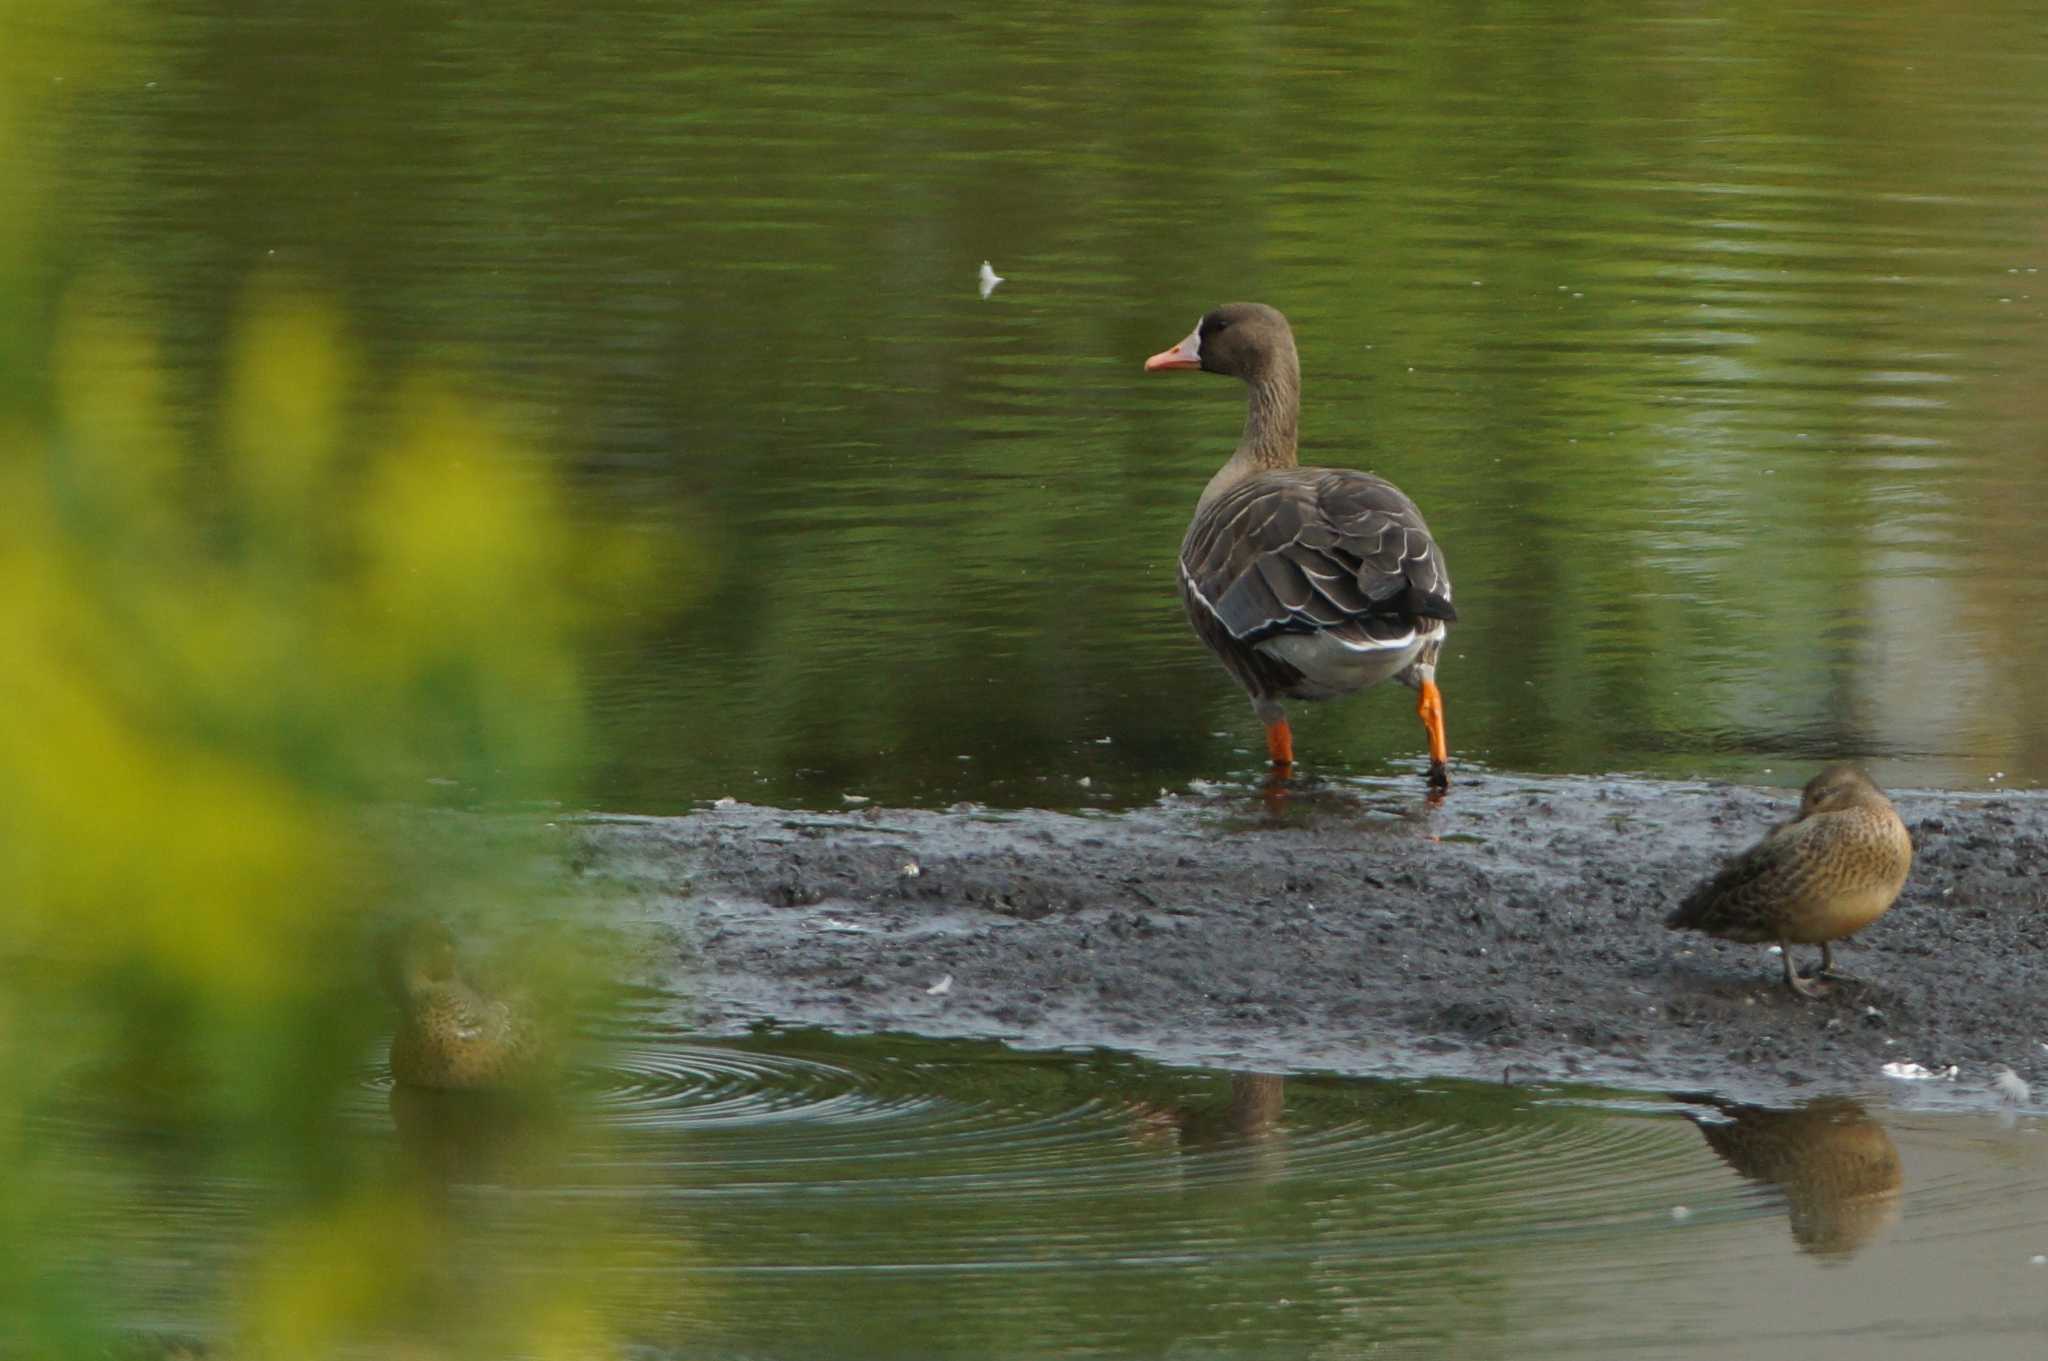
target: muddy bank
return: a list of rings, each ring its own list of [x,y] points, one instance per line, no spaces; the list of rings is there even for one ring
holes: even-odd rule
[[[1836,955],[1854,979],[1817,1003],[1791,996],[1765,950],[1664,931],[1660,919],[1695,880],[1792,811],[1797,793],[1714,786],[1484,775],[1465,779],[1435,808],[1410,783],[1311,787],[1274,812],[1246,790],[1180,798],[1123,814],[864,809],[835,815],[733,805],[678,819],[607,820],[578,827],[580,872],[628,893],[651,918],[676,927],[687,988],[707,1028],[732,1030],[765,1019],[835,1028],[999,1037],[1032,1047],[1109,1045],[1165,1059],[1260,1068],[1589,1080],[1770,1098],[1879,1085],[1884,1063],[1960,1064],[1956,1098],[1973,1100],[2000,1063],[2048,1089],[2048,1000],[2040,975],[2048,937],[2048,797],[1902,793],[1895,800],[1916,841],[1915,868],[1898,906]]]

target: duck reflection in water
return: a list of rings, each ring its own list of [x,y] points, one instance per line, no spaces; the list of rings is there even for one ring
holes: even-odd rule
[[[569,1108],[550,1094],[533,1090],[501,1091],[451,1091],[394,1084],[389,1095],[389,1109],[402,1151],[427,1183],[441,1187],[485,1183],[541,1184],[551,1180],[572,1129]]]
[[[1149,1100],[1133,1101],[1130,1138],[1141,1147],[1190,1154],[1241,1151],[1246,1157],[1246,1172],[1259,1180],[1270,1179],[1284,1170],[1286,1163],[1286,1129],[1284,1123],[1284,1077],[1276,1074],[1232,1073],[1226,1099],[1206,1095],[1169,1103]]]
[[[1677,1099],[1712,1108],[1712,1114],[1692,1113],[1691,1117],[1715,1153],[1742,1177],[1779,1188],[1786,1199],[1793,1239],[1804,1251],[1824,1259],[1847,1260],[1898,1220],[1902,1173],[1898,1149],[1881,1123],[1853,1098],[1820,1098],[1796,1109],[1776,1110],[1692,1094]]]

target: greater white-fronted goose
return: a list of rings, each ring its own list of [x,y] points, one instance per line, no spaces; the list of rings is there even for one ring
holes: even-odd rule
[[[1443,706],[1434,675],[1442,639],[1456,617],[1445,559],[1414,503],[1389,481],[1360,471],[1299,466],[1297,444],[1300,392],[1299,362],[1290,326],[1281,312],[1263,304],[1236,303],[1214,308],[1180,344],[1148,358],[1145,370],[1198,369],[1240,378],[1249,388],[1247,421],[1235,452],[1212,477],[1197,504],[1179,555],[1183,606],[1197,633],[1247,692],[1265,731],[1276,778],[1285,780],[1293,764],[1293,740],[1281,701],[1331,699],[1394,677],[1418,691],[1417,711],[1426,729],[1430,751],[1429,785],[1438,791],[1448,786]]]
[[[1776,942],[1782,948],[1785,982],[1798,994],[1818,997],[1825,987],[1800,977],[1792,961],[1791,944],[1820,944],[1822,975],[1832,972],[1831,942],[1852,935],[1878,919],[1896,900],[1908,875],[1912,856],[1910,836],[1886,795],[1861,771],[1845,764],[1824,769],[1805,786],[1797,815],[1730,862],[1716,876],[1695,888],[1665,922],[1667,928],[1696,930],[1742,943]]]

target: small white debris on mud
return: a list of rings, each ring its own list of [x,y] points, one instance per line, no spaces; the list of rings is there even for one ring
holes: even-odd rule
[[[1955,1079],[1959,1071],[1958,1066],[1952,1065],[1938,1069],[1931,1069],[1913,1061],[1898,1061],[1883,1065],[1881,1071],[1885,1076],[1900,1080],[1918,1081]]]

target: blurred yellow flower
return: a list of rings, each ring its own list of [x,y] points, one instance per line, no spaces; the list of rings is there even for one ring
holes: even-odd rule
[[[103,278],[68,290],[51,336],[46,427],[12,416],[0,454],[0,490],[15,528],[0,544],[0,705],[0,861],[13,905],[0,963],[26,986],[0,1008],[0,1149],[31,1145],[31,1124],[99,1084],[129,1085],[130,1110],[210,1130],[217,1156],[254,1160],[276,1178],[280,1206],[303,1202],[259,1241],[237,1292],[246,1342],[264,1357],[323,1356],[352,1338],[431,1314],[432,1350],[488,1316],[495,1343],[545,1355],[597,1355],[603,1334],[576,1285],[522,1289],[517,1311],[491,1307],[446,1270],[455,1231],[410,1181],[337,1150],[337,1117],[386,1010],[371,988],[366,935],[393,912],[505,902],[514,891],[468,862],[387,855],[368,812],[425,801],[450,784],[475,803],[569,791],[584,756],[579,651],[650,578],[644,551],[578,520],[543,458],[508,441],[451,380],[415,377],[381,383],[360,363],[334,306],[302,289],[271,283],[251,291],[214,417],[177,411],[140,287]],[[100,1158],[85,1177],[59,1153],[21,1160],[0,1205],[0,1307],[35,1304],[50,1349],[110,1324],[91,1281],[72,1281],[95,1311],[66,1313],[43,1284],[92,1258],[53,1233],[28,1234],[69,1185],[120,1201],[125,1163]]]

